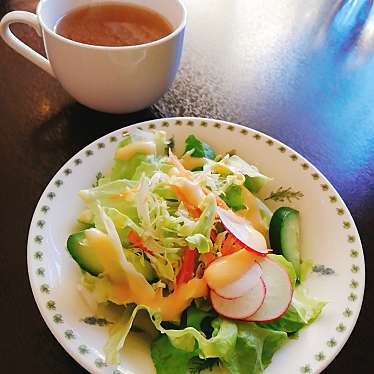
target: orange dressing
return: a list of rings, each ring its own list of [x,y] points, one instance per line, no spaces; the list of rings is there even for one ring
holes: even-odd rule
[[[190,203],[189,199],[186,196],[183,192],[182,189],[175,185],[170,185],[171,190],[174,192],[179,200],[183,201],[184,205],[193,218],[199,218],[201,214],[201,210]]]
[[[250,222],[252,226],[264,236],[266,236],[267,230],[263,224],[260,212],[257,203],[255,196],[246,188],[242,188],[243,197],[246,208],[241,210],[236,213]]]
[[[204,297],[208,295],[208,288],[206,282],[202,279],[194,278],[187,283],[180,285],[173,293],[166,297],[161,294],[154,291],[152,287],[143,276],[134,269],[131,264],[123,260],[119,254],[117,249],[108,235],[96,229],[89,229],[86,233],[87,244],[95,254],[102,265],[104,269],[104,273],[111,281],[111,287],[108,291],[108,296],[109,300],[117,304],[122,304],[133,303],[145,305],[156,311],[160,312],[163,320],[171,321],[175,321],[179,319],[182,312],[187,308],[194,298]]]
[[[192,170],[196,168],[201,167],[205,164],[205,160],[203,158],[191,157],[190,155],[186,155],[181,159],[181,163],[185,169]]]
[[[135,189],[130,189],[122,192],[118,194],[112,195],[110,198],[113,200],[125,199],[126,198],[132,197],[132,195],[138,190],[134,188]]]
[[[144,142],[146,141],[142,142],[132,143],[120,148],[116,151],[115,158],[117,160],[128,160],[132,158],[135,154],[141,154],[145,155],[156,154],[156,145],[152,142]]]
[[[204,274],[204,278],[210,288],[215,289],[224,287],[238,279],[245,273],[259,256],[251,253],[245,249],[242,249],[238,251],[226,256],[221,257],[209,265]]]
[[[158,292],[151,298],[144,296],[141,289],[137,292],[132,292],[126,284],[113,284],[109,297],[110,301],[119,304],[133,303],[146,305],[161,314],[163,320],[170,321],[178,321],[182,312],[189,306],[193,299],[208,296],[208,288],[206,282],[202,279],[194,278],[187,283],[182,284],[171,294],[165,297]]]

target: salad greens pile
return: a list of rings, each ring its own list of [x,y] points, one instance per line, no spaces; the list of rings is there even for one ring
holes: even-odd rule
[[[137,274],[160,299],[172,295],[193,281],[203,282],[204,271],[215,259],[232,253],[238,249],[217,217],[217,202],[221,201],[233,211],[252,222],[254,227],[267,238],[273,213],[256,194],[271,179],[238,156],[231,154],[216,155],[212,148],[193,135],[186,137],[184,154],[178,159],[173,153],[173,140],[167,138],[163,131],[147,132],[136,130],[126,135],[118,145],[111,174],[100,177],[92,188],[79,191],[87,209],[78,217],[79,229],[69,237],[67,245],[69,252],[82,269],[81,288],[82,295],[98,316],[111,322],[109,339],[104,349],[108,363],[119,363],[119,354],[130,330],[147,332],[152,337],[151,352],[157,374],[183,374],[200,371],[217,365],[225,367],[233,374],[259,374],[270,364],[274,353],[303,328],[313,322],[320,314],[325,304],[309,295],[302,285],[313,262],[304,261],[296,272],[293,264],[281,254],[268,254],[269,258],[278,263],[287,271],[293,290],[292,300],[287,310],[281,317],[270,322],[248,322],[226,319],[213,310],[206,291],[202,292],[203,296],[195,297],[191,293],[182,310],[175,312],[175,318],[164,319],[162,309],[124,298],[124,302],[113,296],[114,284],[126,270]],[[109,236],[113,243],[117,243],[115,257],[104,260],[106,255],[90,246],[90,236],[98,231]],[[113,264],[118,257],[118,264]]]

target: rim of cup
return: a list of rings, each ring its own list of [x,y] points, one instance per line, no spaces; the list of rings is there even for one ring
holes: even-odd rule
[[[174,31],[167,35],[161,38],[151,42],[141,44],[126,46],[104,46],[87,44],[75,41],[67,38],[57,33],[52,29],[45,23],[41,14],[41,9],[45,1],[40,1],[36,9],[36,13],[39,21],[43,29],[53,36],[65,42],[76,46],[83,47],[91,49],[106,50],[111,51],[116,50],[140,49],[146,47],[157,46],[155,45],[161,44],[173,38],[177,35],[184,29],[186,25],[187,15],[186,7],[181,0],[175,0],[180,6],[182,10],[182,19],[178,26]]]

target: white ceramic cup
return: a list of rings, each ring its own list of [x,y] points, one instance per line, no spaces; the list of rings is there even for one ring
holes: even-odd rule
[[[180,61],[183,43],[186,20],[186,9],[180,0],[115,0],[116,3],[121,2],[144,6],[153,10],[164,16],[171,24],[174,31],[165,37],[153,42],[134,46],[114,47],[94,46],[72,41],[57,34],[54,30],[57,21],[68,12],[75,8],[89,4],[113,2],[113,0],[41,0],[37,7],[36,14],[22,11],[13,11],[4,16],[0,24],[0,32],[2,37],[9,46],[51,75],[57,78],[66,91],[78,101],[91,108],[105,112],[118,113],[126,113],[140,110],[156,102],[166,91],[174,80]],[[47,59],[22,42],[11,32],[10,25],[14,23],[23,23],[32,27],[43,38]]]

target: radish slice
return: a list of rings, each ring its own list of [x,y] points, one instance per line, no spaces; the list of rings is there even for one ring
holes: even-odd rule
[[[220,218],[222,223],[225,227],[236,240],[246,249],[255,253],[263,256],[268,253],[266,241],[263,235],[255,229],[252,226],[249,221],[237,215],[233,211],[217,207],[217,213]]]
[[[266,258],[259,263],[263,271],[262,278],[265,284],[267,292],[262,306],[252,315],[248,318],[246,318],[247,321],[262,322],[268,322],[276,319],[282,316],[286,312],[291,301],[293,292],[291,282],[287,272],[283,267],[276,262],[267,258]]]
[[[257,311],[261,306],[265,298],[266,292],[266,287],[261,277],[254,287],[247,291],[245,295],[241,297],[233,299],[226,299],[221,297],[211,290],[210,295],[211,302],[213,307],[217,313],[227,318],[234,319],[246,319]]]
[[[260,264],[254,263],[244,275],[235,281],[222,288],[214,289],[214,292],[221,297],[227,299],[234,299],[242,296],[248,292],[253,287],[258,283],[260,278],[262,274],[262,270]]]

